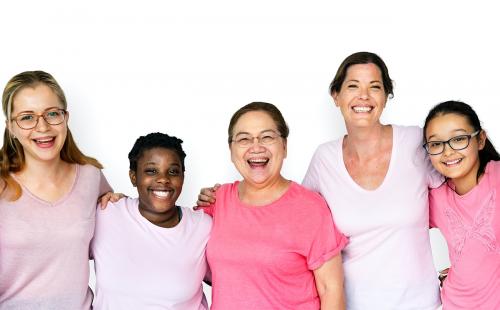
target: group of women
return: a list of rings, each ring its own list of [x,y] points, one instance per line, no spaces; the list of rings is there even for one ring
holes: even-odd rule
[[[269,103],[253,102],[236,111],[229,122],[228,141],[232,161],[242,177],[241,181],[203,189],[198,198],[199,211],[175,205],[182,188],[185,169],[181,139],[155,132],[139,138],[129,154],[131,183],[137,188],[138,199],[113,195],[97,161],[82,154],[78,149],[67,126],[68,114],[64,93],[52,76],[40,71],[19,73],[7,83],[3,96],[3,110],[7,120],[0,160],[1,173],[0,226],[0,309],[90,309],[93,295],[88,286],[88,258],[95,259],[97,285],[94,309],[208,309],[201,287],[202,280],[212,284],[212,309],[437,309],[442,301],[444,309],[500,309],[500,215],[497,196],[500,174],[499,155],[487,137],[474,110],[467,104],[455,101],[444,102],[432,108],[423,128],[381,124],[380,117],[394,89],[386,65],[375,53],[360,52],[351,55],[342,62],[330,86],[330,92],[345,121],[347,133],[344,137],[318,146],[301,185],[282,176],[281,168],[287,153],[288,126],[278,108]],[[428,228],[438,227],[445,237],[450,251],[451,267],[441,290],[433,263]],[[96,201],[102,196],[113,201],[105,210],[96,210]]]

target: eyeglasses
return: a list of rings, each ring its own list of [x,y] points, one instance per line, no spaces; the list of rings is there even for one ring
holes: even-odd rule
[[[423,146],[426,150],[429,155],[437,155],[443,153],[445,149],[445,144],[449,145],[451,149],[456,150],[462,150],[468,147],[470,142],[471,138],[479,134],[480,131],[477,131],[469,135],[461,135],[453,137],[446,141],[430,141],[424,144]]]
[[[22,113],[12,118],[17,124],[21,129],[32,129],[36,127],[39,121],[40,116],[41,118],[42,116],[46,123],[50,125],[58,125],[64,122],[66,117],[67,111],[63,109],[53,108],[47,110],[40,114],[30,113]]]
[[[257,139],[258,144],[261,145],[268,146],[266,145],[271,145],[277,142],[278,138],[282,137],[281,135],[273,131],[270,131],[263,133],[256,137],[253,136],[248,134],[240,134],[234,139],[230,141],[233,142],[239,147],[244,148],[249,147],[254,144],[254,139]]]

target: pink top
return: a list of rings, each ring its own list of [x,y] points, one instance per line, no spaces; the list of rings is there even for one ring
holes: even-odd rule
[[[164,228],[156,226],[143,217],[138,210],[138,199],[124,198],[115,203],[111,203],[106,209],[97,211],[96,231],[91,247],[95,262],[96,272],[96,294],[93,305],[95,310],[137,310],[158,309],[181,310],[203,310],[208,309],[202,287],[202,282],[207,270],[205,251],[213,220],[201,211],[194,211],[188,208],[182,208],[182,217],[179,224],[171,228]]]
[[[275,309],[319,309],[320,305],[314,278],[313,271],[340,252],[346,243],[345,237],[335,228],[331,214],[324,200],[318,195],[293,182],[285,194],[276,201],[268,205],[257,207],[247,205],[238,200],[238,182],[221,186],[216,193],[216,203],[204,210],[213,216],[214,224],[207,248],[207,257],[212,273],[213,292],[211,309]]]
[[[94,230],[96,203],[99,196],[111,189],[100,170],[90,165],[76,165],[76,176],[71,191],[55,203],[49,203],[35,196],[22,186],[22,196],[15,202],[0,200],[0,309],[90,309],[92,294],[88,286],[89,276],[89,246]]]
[[[491,161],[486,166],[485,173],[477,186],[461,197],[446,184],[430,192],[430,226],[439,228],[446,240],[448,245],[451,267],[441,293],[444,310],[456,309],[500,309],[500,168],[500,162]]]

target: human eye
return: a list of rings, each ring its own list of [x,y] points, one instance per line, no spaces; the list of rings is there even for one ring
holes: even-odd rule
[[[429,148],[429,149],[433,150],[431,149],[438,149],[442,147],[443,143],[442,141],[430,141],[432,142],[428,142],[427,144]]]
[[[157,170],[154,168],[146,168],[144,172],[145,172],[146,175],[153,175],[157,174]]]
[[[382,88],[382,86],[380,85],[375,84],[377,85],[372,85],[371,87],[372,89],[381,90]]]
[[[248,136],[240,136],[236,139],[236,143],[240,145],[249,145],[252,141],[252,139]]]
[[[45,116],[49,118],[57,118],[61,116],[62,114],[62,112],[58,110],[50,110],[45,113]]]
[[[276,138],[277,137],[270,133],[269,134],[265,134],[261,136],[260,136],[259,140],[260,140],[262,144],[269,144],[273,143]]]
[[[357,85],[353,83],[349,83],[351,84],[347,84],[347,88],[354,89],[358,88],[358,85]]]
[[[35,117],[35,115],[33,114],[23,114],[18,117],[18,120],[24,122],[28,122],[32,121]]]
[[[466,135],[462,135],[455,137],[451,139],[451,142],[458,143],[462,143],[467,141],[468,140],[468,136]]]
[[[181,174],[181,170],[178,168],[172,168],[168,170],[168,174],[173,176],[177,176]]]

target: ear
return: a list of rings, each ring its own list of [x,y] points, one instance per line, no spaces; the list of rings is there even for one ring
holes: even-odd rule
[[[485,147],[485,143],[487,138],[487,135],[485,131],[483,130],[482,129],[478,136],[478,149],[481,150]]]
[[[67,125],[68,123],[70,114],[69,111],[66,111],[65,114],[66,114],[65,119]]]
[[[135,171],[131,170],[129,170],[129,177],[131,182],[134,187],[136,187],[137,186],[136,175]]]
[[[331,93],[333,94],[331,95],[334,101],[335,105],[336,106],[338,107],[339,106],[337,102],[338,94],[337,92],[333,92],[335,93]]]

